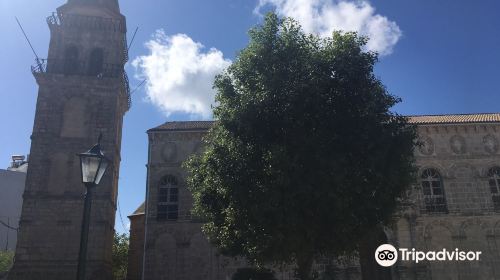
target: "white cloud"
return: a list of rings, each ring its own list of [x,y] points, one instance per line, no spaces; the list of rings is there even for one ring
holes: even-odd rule
[[[254,12],[259,13],[266,5],[274,6],[277,15],[291,17],[299,21],[306,32],[310,33],[314,33],[324,37],[331,36],[333,30],[355,31],[362,35],[370,37],[370,39],[366,46],[368,50],[375,51],[382,55],[387,55],[391,53],[395,44],[397,43],[402,34],[400,28],[394,21],[390,21],[388,18],[375,13],[375,8],[368,2],[364,0],[357,1],[343,0],[259,0],[259,3]]]
[[[138,74],[138,78],[147,78],[146,92],[149,100],[164,111],[167,116],[177,112],[188,113],[194,118],[209,119],[212,115],[211,106],[214,102],[215,92],[212,88],[215,75],[219,73],[230,65],[231,61],[224,58],[222,52],[212,47],[207,51],[201,43],[193,41],[190,37],[184,34],[178,34],[168,37],[163,30],[158,30],[152,39],[145,44],[151,53],[147,55],[137,57],[132,63]]]

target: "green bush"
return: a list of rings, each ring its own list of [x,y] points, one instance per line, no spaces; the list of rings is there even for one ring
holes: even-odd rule
[[[0,251],[0,276],[5,273],[11,268],[13,264],[14,252],[8,251]]]

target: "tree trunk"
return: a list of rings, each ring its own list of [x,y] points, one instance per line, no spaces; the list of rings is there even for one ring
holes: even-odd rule
[[[309,254],[306,255],[302,256],[301,256],[297,258],[297,275],[300,280],[310,280],[311,278],[311,273],[313,261],[313,256]]]

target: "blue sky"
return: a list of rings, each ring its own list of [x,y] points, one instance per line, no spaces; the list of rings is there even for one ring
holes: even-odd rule
[[[127,16],[130,40],[136,25],[139,31],[130,53],[131,60],[127,67],[133,89],[145,77],[149,78],[147,85],[134,92],[132,108],[125,117],[124,123],[119,201],[124,224],[129,223],[126,217],[144,200],[147,153],[147,141],[146,130],[170,120],[210,119],[211,82],[213,75],[231,63],[237,52],[248,43],[247,30],[263,20],[255,10],[261,3],[261,12],[274,8],[280,15],[296,16],[308,31],[324,35],[334,28],[354,29],[372,36],[371,48],[384,54],[375,71],[391,93],[400,96],[404,101],[393,109],[402,114],[430,114],[500,112],[500,2],[492,0],[468,1],[439,0],[385,0],[369,1],[299,0],[145,0],[139,1],[121,0],[122,13]],[[0,46],[0,75],[1,79],[0,106],[0,168],[7,168],[11,154],[28,154],[36,101],[37,85],[29,70],[34,58],[15,22],[14,16],[18,16],[40,57],[46,57],[50,33],[44,19],[65,1],[55,0],[29,0],[0,0],[0,32],[2,39]],[[116,230],[123,232],[124,228],[117,214]]]

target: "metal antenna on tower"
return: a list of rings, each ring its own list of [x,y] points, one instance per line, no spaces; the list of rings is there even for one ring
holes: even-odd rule
[[[134,32],[133,36],[129,45],[127,49],[127,51],[129,51],[133,43],[136,36],[137,32],[139,28],[140,27],[136,27],[135,31]]]
[[[17,17],[15,17],[16,21],[20,28],[31,49],[36,58],[36,62],[39,68],[41,69],[42,65],[40,61],[39,57],[36,52],[28,37],[21,24]]]
[[[136,87],[133,91],[131,91],[130,95],[131,95],[141,87],[147,80],[148,79],[145,79],[137,86]]]

